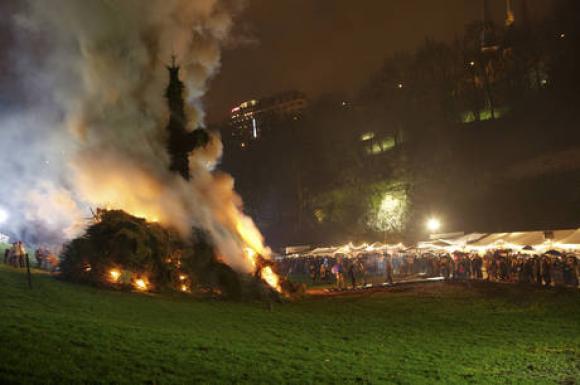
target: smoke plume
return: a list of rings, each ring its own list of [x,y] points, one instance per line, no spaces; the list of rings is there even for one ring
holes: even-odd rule
[[[251,220],[242,214],[240,197],[233,191],[233,179],[228,175],[214,171],[222,152],[221,138],[212,133],[209,145],[190,156],[191,182],[169,171],[165,129],[168,113],[164,92],[168,82],[167,66],[174,54],[181,69],[181,76],[186,86],[189,130],[203,126],[203,110],[201,101],[208,79],[217,72],[220,62],[220,47],[226,40],[232,24],[232,17],[240,8],[240,3],[217,0],[50,0],[29,0],[25,9],[14,18],[20,39],[34,42],[31,52],[20,57],[19,64],[27,94],[32,94],[30,107],[4,118],[1,123],[5,138],[0,145],[7,160],[0,169],[5,181],[0,188],[0,203],[12,214],[7,226],[12,233],[34,242],[65,240],[79,233],[92,207],[116,208],[177,228],[184,236],[190,233],[192,226],[204,229],[212,238],[223,260],[238,270],[249,271],[254,267],[242,256],[245,246],[268,255],[261,236]]]

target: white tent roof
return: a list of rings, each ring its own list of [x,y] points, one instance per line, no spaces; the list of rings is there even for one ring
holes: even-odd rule
[[[575,249],[580,250],[580,229],[573,230],[559,231],[554,232],[554,241],[556,246],[560,248],[569,249]]]
[[[476,248],[495,247],[518,248],[522,248],[526,246],[537,246],[543,244],[545,241],[544,231],[524,231],[526,232],[494,233],[490,234],[470,244],[467,246]]]

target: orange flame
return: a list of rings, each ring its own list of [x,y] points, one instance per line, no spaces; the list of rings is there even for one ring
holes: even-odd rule
[[[117,283],[121,275],[120,271],[116,269],[111,269],[109,272],[109,274],[111,281]]]
[[[137,290],[144,291],[148,290],[149,286],[147,281],[145,280],[147,279],[139,278],[134,281],[134,286]]]
[[[282,289],[280,285],[280,280],[278,276],[272,269],[270,266],[265,266],[267,267],[262,268],[260,272],[262,278],[269,286],[273,288],[277,291],[281,293]]]

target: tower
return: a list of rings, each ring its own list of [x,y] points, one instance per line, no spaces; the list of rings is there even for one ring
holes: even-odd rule
[[[483,0],[482,9],[482,17],[481,40],[481,53],[494,52],[498,50],[498,45],[495,27],[492,21],[488,0]]]
[[[515,20],[515,16],[512,7],[512,1],[510,0],[506,0],[506,12],[505,25],[508,29],[510,27],[514,24]]]
[[[168,142],[167,147],[170,157],[170,170],[179,174],[186,180],[190,180],[189,161],[189,155],[195,148],[205,146],[210,138],[204,129],[196,129],[190,132],[187,129],[187,119],[185,111],[185,106],[183,97],[184,85],[179,78],[179,71],[180,67],[176,65],[176,57],[172,55],[172,60],[171,65],[167,67],[169,74],[169,84],[166,90],[165,96],[167,100],[170,114],[167,128],[168,134]]]

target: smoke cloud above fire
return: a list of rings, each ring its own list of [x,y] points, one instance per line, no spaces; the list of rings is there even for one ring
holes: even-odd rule
[[[188,125],[191,130],[204,125],[201,101],[208,81],[218,70],[220,63],[220,47],[227,41],[233,17],[241,8],[240,2],[215,0],[91,0],[29,0],[13,20],[20,40],[34,40],[34,52],[19,52],[19,67],[25,89],[32,101],[28,108],[3,116],[0,122],[3,135],[0,147],[6,161],[0,165],[3,181],[0,187],[0,203],[11,215],[3,229],[32,243],[63,241],[81,233],[92,208],[99,207],[123,209],[132,214],[175,227],[184,235],[190,234],[192,226],[205,230],[212,238],[225,262],[240,270],[250,271],[254,267],[240,255],[246,246],[262,254],[268,254],[261,235],[251,220],[242,213],[240,197],[235,193],[233,180],[229,175],[213,171],[223,151],[220,138],[212,133],[209,145],[192,154],[190,161],[192,180],[188,181],[169,171],[169,158],[166,149],[168,111],[164,93],[169,80],[166,68],[174,54],[181,69],[180,75],[186,86]]]

